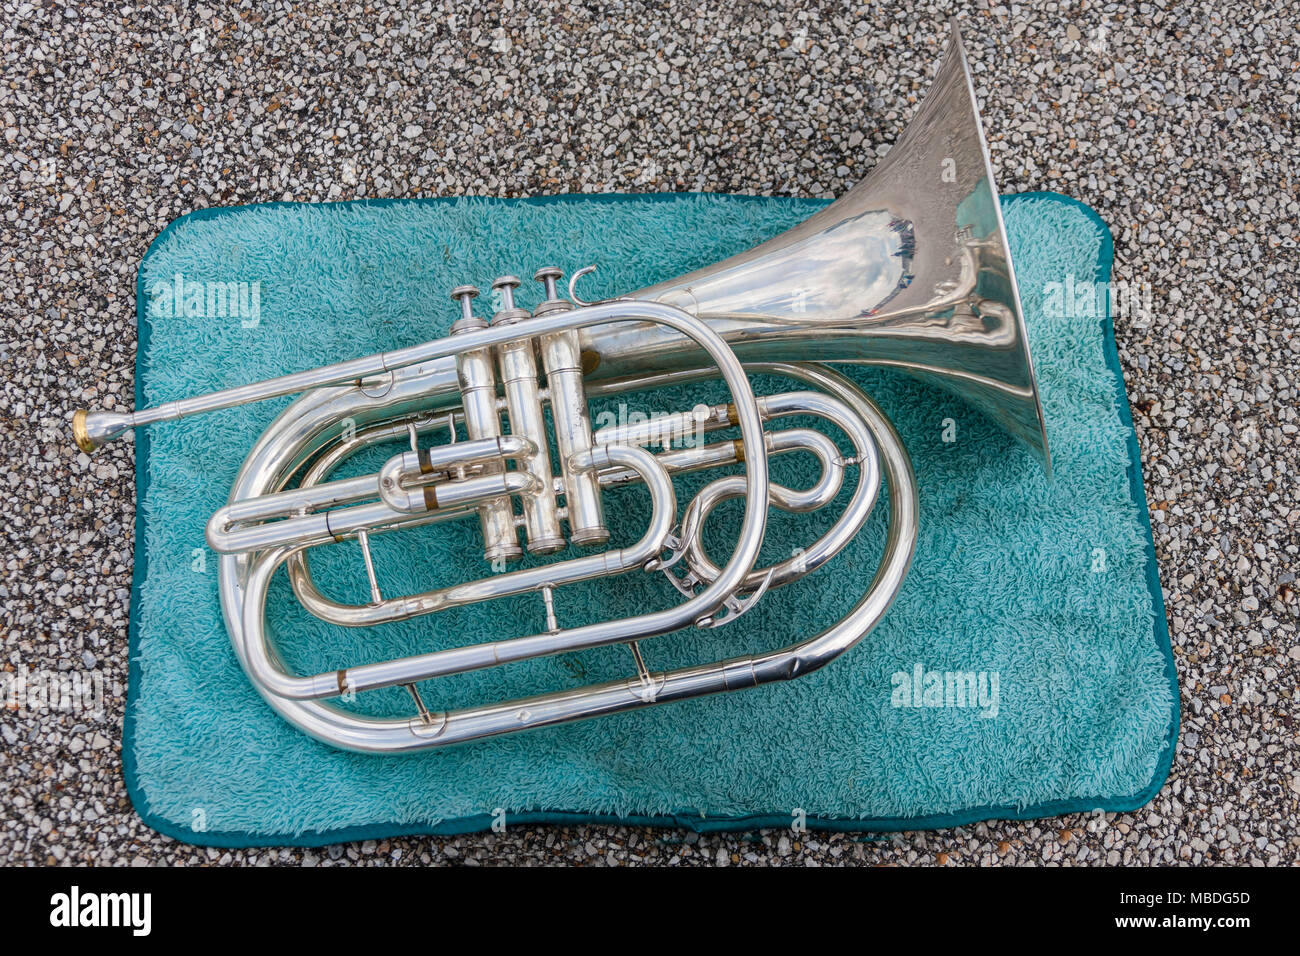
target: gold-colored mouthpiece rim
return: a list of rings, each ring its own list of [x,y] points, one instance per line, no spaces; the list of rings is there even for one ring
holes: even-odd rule
[[[97,451],[97,446],[92,440],[86,428],[87,411],[83,409],[75,412],[72,421],[72,428],[75,444],[84,452],[89,454]]]

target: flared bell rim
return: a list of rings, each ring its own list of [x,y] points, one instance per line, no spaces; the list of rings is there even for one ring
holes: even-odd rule
[[[1001,194],[996,182],[987,141],[979,111],[972,73],[956,16],[950,18],[950,34],[941,69],[954,59],[957,63],[966,86],[971,108],[970,118],[977,137],[986,177],[993,200],[992,206],[1000,242],[1006,253],[1006,263],[1017,333],[1016,340],[1026,372],[1037,421],[1037,443],[1027,442],[1035,453],[1040,454],[1048,479],[1052,474],[1052,460],[1038,380],[1029,346],[1029,337],[1011,247],[1000,202]]]
[[[633,292],[629,297],[667,303],[709,320],[746,362],[787,359],[796,344],[802,360],[894,368],[957,395],[1008,432],[1051,472],[1045,418],[1028,345],[1024,311],[969,65],[955,22],[949,44],[927,92],[896,142],[854,187],[798,225],[723,260]],[[638,374],[690,359],[667,342],[647,343],[638,330],[594,330],[588,343],[592,351],[618,360],[601,365],[608,375]]]

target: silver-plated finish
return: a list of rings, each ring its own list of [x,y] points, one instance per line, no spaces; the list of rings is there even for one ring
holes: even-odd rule
[[[497,396],[493,357],[490,348],[480,348],[459,353],[456,357],[457,373],[466,429],[470,439],[484,439],[501,435],[501,423],[496,404]],[[518,560],[524,554],[518,543],[512,507],[508,498],[498,498],[484,503],[478,510],[485,558],[490,563]],[[485,328],[487,323],[473,315],[471,298],[478,293],[471,287],[460,287],[451,294],[462,305],[462,314],[451,330],[453,335]],[[498,473],[504,469],[504,462],[491,461],[484,464],[485,473]]]
[[[670,303],[710,322],[745,362],[780,360],[796,354],[803,361],[867,364],[897,368],[949,389],[983,411],[1042,458],[1050,472],[1050,457],[1012,262],[965,53],[955,27],[942,66],[918,112],[896,144],[863,181],[830,206],[785,233],[715,265],[629,294],[626,298]],[[687,343],[658,329],[625,326],[585,330],[582,347],[600,356],[597,376],[638,375],[694,366]]]
[[[513,435],[431,448],[422,456],[409,450],[392,457],[373,475],[319,484],[304,484],[298,488],[233,503],[218,510],[209,521],[206,534],[209,546],[219,553],[243,553],[300,542],[320,543],[343,540],[364,529],[405,525],[404,515],[441,510],[460,510],[471,502],[492,501],[509,494],[536,495],[542,490],[533,477],[526,474],[505,474],[501,467],[468,479],[433,481],[413,488],[407,483],[442,473],[441,469],[524,458],[537,452],[533,442]],[[378,497],[380,502],[360,507],[337,507]],[[286,519],[267,523],[272,517]]]
[[[580,469],[578,463],[592,446],[592,432],[589,411],[583,385],[579,342],[576,330],[544,335],[539,341],[542,364],[545,371],[565,496],[565,506],[571,541],[579,546],[596,546],[608,541],[610,534],[605,524],[599,481],[593,469]]]
[[[131,412],[76,413],[74,439],[87,451],[137,426],[302,391],[259,438],[206,533],[220,557],[220,597],[235,654],[265,701],[294,726],[337,747],[371,752],[406,752],[796,677],[844,653],[873,628],[897,594],[916,546],[917,492],[907,455],[884,414],[848,380],[819,365],[787,363],[786,357],[895,367],[959,393],[1049,460],[1011,261],[965,58],[955,31],[946,60],[908,132],[860,185],[797,228],[723,262],[617,300],[591,304],[576,297],[574,273],[567,301],[558,293],[559,269],[540,269],[545,299],[532,314],[514,303],[515,276],[492,283],[499,303],[490,326],[474,314],[472,285],[452,291],[461,312],[447,338]],[[545,630],[305,676],[285,671],[265,619],[266,594],[281,566],[306,610],[341,626],[362,626],[399,621],[469,603],[538,591],[545,613]],[[868,521],[883,484],[890,491],[889,529],[877,573],[853,611],[823,633],[772,652],[663,672],[653,671],[639,642],[686,626],[717,628],[737,621],[772,588],[788,585],[833,559]],[[630,482],[644,484],[653,504],[645,534],[634,544],[405,596],[385,594],[370,549],[371,535],[478,515],[488,561],[520,557],[518,528],[535,553],[563,548],[562,520],[575,544],[606,540],[601,489]],[[430,710],[414,685],[420,681],[496,664],[617,643],[629,644],[634,668],[626,680],[451,711]],[[563,585],[610,574],[662,573],[684,600],[667,610],[565,629],[556,610]],[[733,400],[592,432],[587,398],[680,384],[721,375]],[[770,567],[756,567],[769,506],[802,513],[831,505],[847,480],[854,482],[849,503],[821,537]],[[309,550],[352,539],[361,550],[370,598],[366,605],[343,605],[322,595],[310,574]],[[408,719],[369,719],[329,701],[350,693],[397,685],[409,688],[416,712]],[[712,510],[732,498],[744,498],[744,517],[734,549],[722,564],[706,553],[701,532]],[[768,479],[768,455],[809,453],[821,469],[808,488],[786,488]],[[389,442],[405,444],[374,475],[331,480],[330,475],[358,451]],[[671,476],[732,465],[745,471],[708,482],[679,515]],[[764,425],[793,416],[819,418],[849,439],[851,454],[821,431],[803,427],[764,431]],[[784,375],[800,388],[755,400],[745,373]],[[545,406],[554,420],[560,475],[551,470]],[[451,441],[422,450],[420,438],[445,434]],[[715,434],[708,444],[678,440]]]
[[[557,282],[564,275],[558,267],[543,267],[534,274],[534,279],[543,284],[544,294],[544,299],[534,310],[534,315],[542,315],[552,311],[561,310],[568,310],[574,307],[574,303],[561,297],[557,290]]]
[[[863,414],[843,399],[812,390],[759,398],[760,414],[765,421],[803,414],[820,417],[848,434],[855,450],[851,465],[859,470],[854,496],[832,527],[817,540],[776,565],[752,571],[741,587],[750,591],[765,582],[768,588],[784,586],[799,579],[825,564],[851,542],[871,514],[880,486],[879,452]],[[800,449],[812,453],[822,464],[821,478],[809,488],[799,492],[771,482],[768,498],[774,506],[790,512],[809,512],[829,505],[840,490],[848,460],[841,457],[837,446],[823,434],[806,428],[767,434],[768,454]],[[711,581],[719,570],[706,555],[700,532],[710,512],[724,501],[744,494],[734,475],[711,482],[695,497],[684,521],[685,560],[697,580]]]
[[[642,444],[684,439],[725,428],[733,424],[734,409],[724,404],[710,406],[699,404],[689,411],[663,414],[607,426],[598,430],[594,439],[597,443],[621,443]]]
[[[347,609],[314,592],[303,605],[320,616],[350,626],[368,626],[403,620],[469,604],[565,585],[636,569],[658,555],[675,519],[676,501],[671,481],[648,452],[636,448],[603,446],[585,453],[593,467],[614,463],[635,469],[652,495],[652,517],[642,538],[632,547],[567,560],[554,564],[493,575],[474,581],[416,595]],[[303,677],[290,676],[277,666],[266,639],[251,641],[247,646],[256,679],[281,696],[299,700],[335,696],[339,680],[355,692],[408,683],[528,658],[595,647],[623,640],[623,627],[636,631],[635,625],[612,621],[595,627],[550,631],[531,636],[471,645],[347,669],[340,676],[334,672]],[[290,555],[289,548],[260,552],[250,571],[246,588],[260,603],[252,602],[245,605],[244,629],[247,635],[265,635],[264,603],[271,576]]]
[[[904,577],[915,546],[917,507],[915,488],[906,454],[884,415],[850,383],[829,370],[812,366],[768,365],[754,369],[765,373],[786,375],[837,397],[859,414],[880,451],[881,470],[891,490],[890,520],[882,562],[867,592],[845,619],[821,634],[770,654],[741,657],[706,665],[630,678],[585,688],[567,690],[494,705],[430,714],[428,721],[418,716],[406,722],[371,718],[349,713],[321,700],[291,700],[275,694],[254,681],[271,707],[306,732],[343,749],[382,753],[399,753],[455,744],[494,735],[619,712],[690,697],[749,687],[768,681],[790,679],[825,665],[865,636],[886,611]],[[241,661],[247,670],[242,625],[231,615],[242,607],[245,593],[232,556],[225,556],[221,566],[222,605]]]
[[[546,554],[561,550],[565,545],[560,529],[556,503],[551,490],[554,485],[532,342],[525,340],[502,345],[498,351],[501,379],[504,387],[511,433],[527,437],[537,445],[537,451],[526,458],[525,467],[545,493],[537,495],[524,504],[523,511],[527,548],[533,554]]]
[[[551,492],[554,482],[532,337],[520,337],[501,343],[496,350],[508,413],[511,433],[528,438],[536,445],[538,451],[524,459],[523,466],[546,492],[532,497],[522,505],[527,549],[532,554],[549,554],[563,549],[566,543],[561,534],[557,504]],[[513,289],[520,284],[515,276],[505,276],[493,282],[493,289],[500,296],[502,308],[493,315],[493,327],[509,326],[532,318],[531,312],[514,307]]]
[[[241,663],[271,706],[302,729],[340,747],[381,752],[398,752],[469,739],[457,733],[444,738],[439,729],[449,726],[445,715],[432,714],[432,724],[418,717],[410,721],[383,721],[353,715],[316,700],[285,695],[334,696],[367,687],[410,681],[412,673],[475,666],[487,659],[472,647],[450,657],[384,664],[362,672],[294,678],[265,665],[271,660],[260,613],[244,609],[251,594],[250,609],[265,601],[265,585],[288,549],[278,549],[256,559],[245,577],[233,555],[224,556],[221,565],[223,609]],[[589,647],[631,640],[679,628],[718,611],[752,566],[761,545],[766,513],[761,503],[768,485],[765,456],[749,459],[745,514],[736,548],[722,575],[698,595],[673,609],[529,638],[490,651],[495,661],[554,653],[556,647]],[[755,402],[743,369],[722,342],[706,326],[672,308],[651,304],[629,311],[624,304],[610,304],[534,319],[540,334],[627,315],[664,322],[695,338],[719,369],[740,415],[741,441],[761,448],[762,433]],[[255,498],[277,487],[303,454],[290,440],[308,444],[320,433],[323,416],[356,414],[356,406],[314,393],[299,400],[299,414],[282,414],[258,443],[237,480],[231,498]],[[660,470],[651,455],[637,448],[593,448],[590,466],[598,470],[641,463],[648,475]],[[461,719],[491,711],[499,715],[491,734],[529,725],[517,712],[492,707],[463,713]],[[505,330],[494,328],[470,334],[467,347],[501,343]],[[562,709],[572,720],[587,714],[580,694]],[[617,551],[573,560],[606,564],[619,559]],[[400,405],[405,395],[392,399]]]
[[[899,141],[863,181],[830,206],[785,233],[714,266],[631,293],[627,299],[664,301],[707,320],[745,362],[779,361],[793,354],[807,361],[866,364],[896,368],[949,388],[983,411],[1050,464],[1050,456],[1007,239],[965,54],[956,27],[930,92]],[[132,413],[93,413],[83,419],[77,435],[106,440],[137,426],[417,366],[417,375],[447,376],[452,368],[425,365],[439,356],[430,342]],[[618,323],[582,331],[581,348],[591,356],[588,384],[605,379],[699,368],[706,363],[687,339],[651,325]]]

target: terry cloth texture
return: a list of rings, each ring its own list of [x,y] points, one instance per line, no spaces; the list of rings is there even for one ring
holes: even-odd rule
[[[486,829],[499,807],[510,821],[616,821],[713,829],[788,825],[798,808],[814,827],[881,830],[952,826],[980,819],[1138,808],[1164,783],[1177,734],[1178,697],[1133,433],[1104,295],[1089,291],[1110,276],[1111,236],[1092,210],[1059,195],[1033,194],[1003,200],[1054,457],[1054,476],[988,421],[948,394],[892,371],[849,371],[894,420],[914,459],[922,504],[917,555],[900,596],[876,631],[831,665],[799,680],[411,756],[379,757],[340,752],[306,737],[276,717],[247,682],[228,643],[203,527],[225,498],[243,456],[288,398],[151,427],[136,437],[139,504],[130,639],[131,673],[123,749],[128,788],[143,819],[176,839],[212,845],[316,844],[389,835]],[[548,266],[600,266],[579,290],[590,299],[642,287],[721,259],[789,228],[823,205],[820,201],[706,195],[517,200],[457,199],[208,209],[177,220],[153,244],[139,270],[137,403],[149,405],[443,336],[457,311],[445,295],[454,286]],[[537,633],[546,625],[540,596],[503,600],[375,629],[338,629],[304,613],[280,575],[271,592],[269,622],[287,666],[301,674],[481,640]],[[731,627],[683,632],[642,642],[651,669],[777,648],[821,631],[849,609],[872,577],[888,507],[881,505],[859,537],[826,568],[765,598]],[[619,646],[445,678],[421,687],[433,710],[495,701],[632,674],[629,650]],[[488,575],[475,520],[372,538],[384,594],[407,594]],[[638,573],[558,590],[556,607],[562,626],[667,606],[675,596],[661,576]],[[368,594],[358,546],[351,542],[317,550],[312,567],[325,594],[364,603]],[[592,403],[599,424],[726,399],[720,385]],[[813,540],[833,520],[835,508],[805,517],[773,512],[763,559],[776,561]],[[611,491],[606,506],[616,545],[640,537],[649,499],[640,488]],[[806,454],[773,458],[774,478],[801,488],[814,476]],[[363,693],[355,705],[374,713],[410,713],[405,690]],[[721,508],[707,529],[719,560],[739,525],[740,508]],[[934,674],[971,675],[973,700],[925,692]],[[229,283],[225,317],[191,297],[192,283]],[[800,386],[760,377],[758,392]],[[530,281],[518,294],[526,306],[540,298]],[[705,477],[678,490],[683,508]]]

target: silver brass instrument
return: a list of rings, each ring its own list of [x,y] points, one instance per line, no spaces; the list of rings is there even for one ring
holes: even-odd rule
[[[513,276],[492,283],[501,307],[488,319],[476,313],[470,285],[451,291],[460,313],[446,338],[128,413],[79,411],[72,422],[78,445],[88,452],[136,427],[283,395],[302,393],[264,432],[241,467],[227,503],[207,526],[208,544],[220,554],[220,597],[234,649],[245,672],[271,706],[294,726],[337,747],[370,752],[406,752],[798,677],[824,665],[860,641],[879,621],[903,583],[916,543],[919,498],[908,457],[887,417],[855,385],[820,362],[893,367],[945,387],[972,403],[1048,462],[1048,448],[1009,251],[964,51],[955,30],[942,66],[912,125],[863,182],[800,225],[724,262],[616,299],[587,304],[577,296],[578,271],[562,294],[558,268],[538,270],[545,300],[532,311],[515,306]],[[282,568],[308,612],[343,626],[377,625],[505,596],[534,593],[546,610],[546,630],[313,674],[286,671],[264,622],[268,587]],[[831,560],[867,521],[883,482],[891,494],[886,544],[874,579],[848,615],[825,631],[770,652],[659,672],[646,663],[648,639],[686,627],[715,628],[737,620],[769,590],[790,584]],[[384,594],[371,560],[369,536],[454,518],[478,520],[486,560],[503,567],[521,557],[581,545],[581,556],[485,575],[477,581],[405,596]],[[629,646],[627,679],[457,710],[430,710],[416,684],[441,676],[532,658],[615,644]],[[683,598],[669,610],[565,628],[555,594],[567,584],[616,574],[661,573]],[[649,429],[635,422],[593,429],[587,399],[721,376],[731,402],[686,409]],[[808,512],[830,504],[847,480],[855,487],[843,515],[796,558],[756,568],[769,507]],[[341,542],[362,549],[372,599],[364,605],[343,605],[320,593],[309,570],[308,550]],[[625,482],[643,483],[653,504],[648,528],[639,542],[610,549],[602,489]],[[743,498],[743,520],[733,552],[721,568],[704,552],[701,527],[720,502]],[[336,698],[401,684],[413,697],[410,717],[383,719],[350,712]],[[768,457],[805,451],[821,462],[821,476],[809,489],[788,489],[769,480]],[[343,479],[330,476],[349,457],[384,443],[398,446],[376,474]],[[673,475],[740,464],[744,470],[714,479],[679,511]],[[739,435],[652,453],[665,428],[680,437],[697,428]],[[764,427],[795,415],[822,419],[849,438],[851,451],[814,429]],[[756,398],[747,375],[783,375],[793,390]],[[556,455],[552,461],[544,409],[554,419]]]

